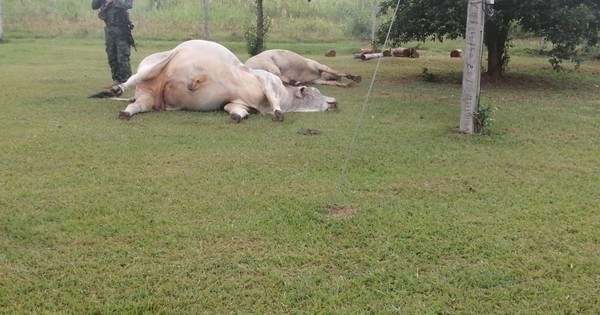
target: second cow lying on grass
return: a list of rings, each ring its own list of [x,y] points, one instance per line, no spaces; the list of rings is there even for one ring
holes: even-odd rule
[[[276,75],[282,80],[284,84],[292,85],[311,84],[316,84],[333,85],[343,87],[350,87],[354,83],[343,83],[339,81],[344,77],[358,83],[362,80],[361,76],[356,76],[335,71],[327,66],[319,63],[314,60],[305,58],[291,51],[278,49],[265,51],[248,59],[245,63],[248,67],[255,69],[261,69]]]

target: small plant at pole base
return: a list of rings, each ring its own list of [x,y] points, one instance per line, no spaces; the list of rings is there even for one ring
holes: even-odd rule
[[[492,118],[493,114],[493,109],[490,107],[482,106],[480,105],[478,110],[474,117],[474,129],[476,134],[483,135],[489,135],[491,132],[491,127],[492,129],[494,119]]]
[[[255,26],[250,25],[246,27],[244,35],[246,41],[246,45],[247,51],[250,56],[254,56],[261,52],[262,47],[261,49],[262,44],[259,41],[256,34],[256,30]]]
[[[245,30],[244,36],[246,41],[246,45],[247,51],[250,56],[254,56],[262,52],[265,48],[265,43],[266,34],[268,30],[270,25],[270,19],[265,19],[264,27],[264,31],[263,38],[258,38],[256,28],[254,25],[248,25]]]

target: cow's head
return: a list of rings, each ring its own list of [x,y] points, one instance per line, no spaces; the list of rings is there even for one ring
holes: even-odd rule
[[[337,103],[336,99],[322,95],[318,89],[313,87],[299,86],[290,86],[284,85],[280,78],[273,74],[260,69],[251,69],[244,66],[245,71],[249,71],[257,78],[266,97],[274,110],[279,109],[284,112],[314,112],[323,111],[331,109],[337,109]]]
[[[324,96],[317,88],[313,87],[299,86],[301,87],[286,87],[294,96],[292,100],[281,106],[284,112],[313,112],[324,111],[333,109],[337,109],[337,102],[335,98]]]

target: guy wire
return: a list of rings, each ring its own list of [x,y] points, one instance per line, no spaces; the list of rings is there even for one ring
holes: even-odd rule
[[[376,76],[378,72],[382,57],[379,57],[376,65],[365,100],[362,107],[352,138],[348,146],[344,161],[337,182],[336,182],[334,191],[335,195],[333,205],[337,205],[341,204],[342,194],[341,196],[342,185],[346,180],[347,174],[347,170],[351,155],[354,148],[357,137],[367,106],[373,87]],[[390,34],[398,11],[401,0],[398,0],[386,36],[382,49],[382,51],[386,48],[388,43]]]

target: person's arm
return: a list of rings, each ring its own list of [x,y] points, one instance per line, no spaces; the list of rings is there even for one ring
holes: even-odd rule
[[[112,0],[113,5],[117,8],[128,9],[132,9],[133,4],[133,0]]]
[[[105,0],[92,0],[92,2],[91,6],[93,10],[97,10],[98,9],[104,4]]]

